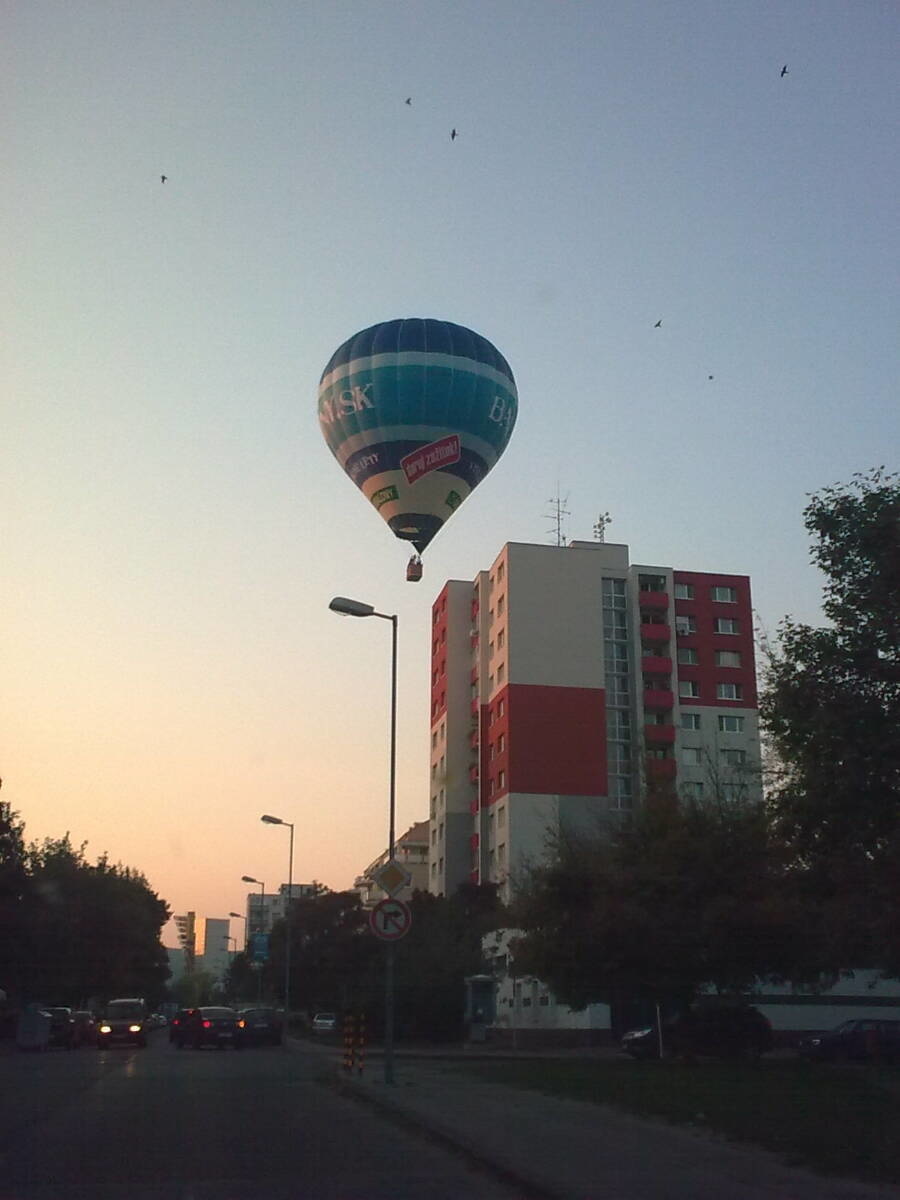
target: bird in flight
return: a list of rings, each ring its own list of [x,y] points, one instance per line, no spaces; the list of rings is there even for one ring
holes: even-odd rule
[[[406,98],[405,103],[407,106],[411,106],[411,97],[407,97],[409,98]]]
[[[662,318],[655,323],[654,328],[660,328],[662,324]]]
[[[161,176],[161,181],[164,185],[166,181],[167,183],[167,179],[168,177],[164,174],[162,175]]]
[[[456,139],[458,135],[457,131],[454,127],[451,131],[451,135],[450,136],[452,141]]]
[[[708,378],[709,381],[711,381],[715,378],[714,377],[713,375],[709,375]]]
[[[784,65],[781,70],[780,75],[782,78],[787,74],[789,73],[787,65]]]

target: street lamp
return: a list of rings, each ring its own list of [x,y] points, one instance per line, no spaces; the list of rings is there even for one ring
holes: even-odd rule
[[[252,877],[245,875],[241,877],[243,882],[259,885],[261,889],[260,902],[260,916],[259,920],[260,932],[265,932],[263,927],[265,923],[265,905],[264,901],[265,889],[265,883]],[[261,960],[258,964],[258,1002],[261,1003],[262,997],[262,970],[263,964]]]
[[[245,924],[245,952],[247,947],[247,919],[246,915],[235,912],[230,912],[228,917],[243,920]]]
[[[291,948],[290,907],[292,899],[292,877],[294,824],[272,815],[263,815],[260,820],[266,824],[287,826],[290,831],[289,854],[288,890],[285,908],[285,935],[286,939],[285,952],[284,1018],[285,1028],[285,1036],[289,1036],[290,1006],[290,982]]]
[[[391,692],[390,723],[390,764],[388,862],[394,859],[395,830],[396,752],[397,665],[398,618],[396,614],[385,614],[376,611],[372,605],[343,597],[334,597],[329,604],[329,609],[342,615],[361,617],[373,616],[390,621],[392,626]],[[394,1085],[394,943],[390,940],[386,944],[385,971],[385,1026],[384,1049],[384,1082],[389,1085]]]

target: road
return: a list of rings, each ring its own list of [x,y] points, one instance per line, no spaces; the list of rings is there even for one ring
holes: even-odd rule
[[[321,1081],[324,1071],[334,1073],[336,1057],[294,1043],[290,1048],[176,1050],[159,1031],[145,1050],[123,1047],[40,1053],[4,1052],[0,1058],[0,1200],[422,1200],[513,1200],[513,1192],[440,1147],[383,1119],[371,1108],[340,1096]]]

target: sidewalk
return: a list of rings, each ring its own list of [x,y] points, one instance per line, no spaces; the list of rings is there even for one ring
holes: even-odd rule
[[[342,1093],[379,1108],[386,1116],[419,1129],[492,1170],[528,1200],[724,1200],[898,1200],[900,1189],[840,1180],[785,1166],[777,1157],[764,1150],[724,1141],[710,1134],[642,1119],[610,1108],[475,1080],[455,1073],[435,1058],[396,1056],[394,1086],[384,1084],[382,1057],[372,1056],[362,1077],[346,1075],[340,1068],[340,1051],[332,1045],[328,1049],[336,1085]],[[471,1057],[458,1051],[442,1057]],[[323,1056],[327,1047],[313,1047]]]

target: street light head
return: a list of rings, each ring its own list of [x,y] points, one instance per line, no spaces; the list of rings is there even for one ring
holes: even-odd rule
[[[260,818],[262,822],[277,825],[284,824],[284,821],[280,818],[270,815],[264,815]]]
[[[347,615],[359,617],[365,617],[373,615],[375,611],[373,605],[368,604],[343,597],[334,597],[329,604],[329,609],[343,615]]]
[[[246,875],[241,876],[243,882],[258,884],[261,882],[256,879]]]

